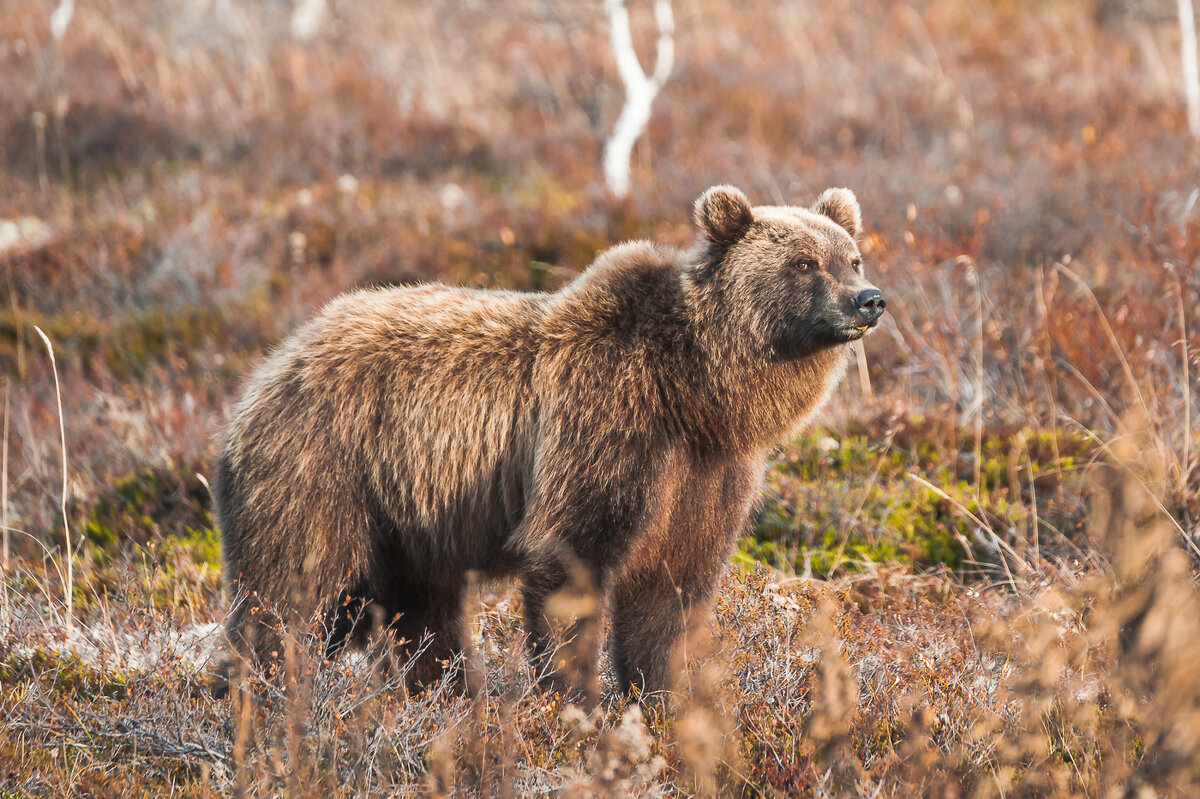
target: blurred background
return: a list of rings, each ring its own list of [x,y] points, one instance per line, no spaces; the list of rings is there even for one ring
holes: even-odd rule
[[[62,386],[70,513],[96,549],[142,545],[187,532],[214,546],[204,480],[241,378],[265,351],[332,297],[354,287],[434,280],[479,287],[552,290],[585,268],[599,250],[630,237],[689,245],[691,201],[712,183],[736,183],[756,202],[809,204],[827,186],[850,186],[863,204],[867,271],[889,297],[889,316],[865,347],[870,386],[852,371],[816,432],[784,449],[769,478],[765,506],[743,552],[786,569],[833,571],[848,557],[963,569],[1004,556],[997,536],[1022,553],[1076,556],[1085,510],[1070,475],[1101,451],[1128,407],[1144,410],[1168,465],[1158,493],[1194,546],[1198,502],[1196,381],[1200,164],[1188,124],[1183,3],[1114,0],[862,2],[674,1],[674,63],[633,152],[630,194],[614,198],[601,167],[604,149],[625,101],[604,3],[496,2],[146,0],[0,1],[0,359],[8,400],[8,524],[32,533],[10,544],[30,557],[59,535],[60,457],[52,371],[34,324],[53,340]],[[659,32],[651,2],[630,3],[632,40],[645,73],[652,71]],[[915,472],[987,522],[985,531],[906,475]]]

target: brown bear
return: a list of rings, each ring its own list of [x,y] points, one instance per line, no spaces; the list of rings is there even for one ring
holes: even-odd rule
[[[861,225],[858,201],[848,189],[827,189],[812,208],[751,205],[738,189],[718,185],[695,202],[696,246],[687,252],[642,241],[612,247],[561,291],[543,294],[472,290],[435,285],[367,290],[341,296],[293,335],[256,370],[236,410],[216,472],[215,498],[232,603],[227,628],[232,645],[260,658],[279,650],[278,620],[331,619],[330,653],[362,633],[349,609],[372,606],[406,647],[427,638],[408,676],[414,684],[434,680],[460,647],[460,596],[470,573],[520,577],[528,639],[535,658],[548,647],[547,600],[580,564],[602,593],[611,623],[610,653],[620,688],[652,692],[669,686],[668,661],[690,610],[708,605],[756,500],[769,451],[794,432],[826,401],[845,369],[850,345],[876,325],[885,307],[884,295],[865,279],[857,239]]]

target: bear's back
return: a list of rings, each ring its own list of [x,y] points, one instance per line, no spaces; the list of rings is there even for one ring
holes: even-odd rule
[[[303,464],[318,462],[345,472],[345,479],[361,483],[347,490],[365,491],[365,499],[392,528],[387,535],[402,535],[431,562],[447,559],[484,560],[492,547],[476,546],[469,552],[457,551],[456,541],[494,542],[498,545],[523,512],[523,490],[532,466],[531,443],[534,409],[530,377],[538,343],[535,331],[546,295],[479,291],[431,285],[361,291],[339,297],[275,351],[253,375],[237,411],[225,452],[235,466],[272,465],[295,475]],[[463,528],[478,528],[473,535],[463,533]]]

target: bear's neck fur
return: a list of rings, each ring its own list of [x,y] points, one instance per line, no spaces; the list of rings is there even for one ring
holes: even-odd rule
[[[707,437],[718,450],[733,451],[767,449],[776,446],[804,426],[823,406],[846,370],[848,352],[846,345],[824,346],[798,356],[784,357],[777,354],[768,343],[755,338],[746,325],[726,312],[720,282],[699,280],[688,266],[679,271],[681,310],[696,346],[703,391],[685,390],[684,396],[707,396],[707,403],[697,408],[692,428],[707,431]]]
[[[650,412],[639,418],[659,418],[667,435],[684,441],[699,454],[720,457],[762,452],[779,444],[806,423],[820,409],[845,371],[848,351],[845,344],[819,348],[798,357],[781,357],[749,330],[743,313],[727,304],[720,281],[696,275],[694,254],[646,242],[631,242],[608,250],[585,272],[550,300],[543,333],[579,349],[561,356],[595,364],[594,352],[621,353],[613,357],[654,360],[637,373],[656,375],[658,385],[644,387],[645,397],[624,399]]]

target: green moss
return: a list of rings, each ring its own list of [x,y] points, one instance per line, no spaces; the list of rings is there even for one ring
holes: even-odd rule
[[[209,374],[215,364],[232,375],[240,373],[246,364],[234,354],[245,353],[247,360],[276,338],[275,315],[265,297],[252,296],[237,308],[211,305],[197,305],[171,309],[157,308],[137,311],[113,320],[104,320],[79,312],[46,315],[19,309],[0,309],[0,371],[16,374],[19,347],[29,348],[34,338],[33,325],[40,327],[49,335],[61,363],[77,365],[89,379],[103,373],[122,379],[143,377],[153,365],[190,366]],[[216,351],[223,354],[215,363],[210,355]]]
[[[185,553],[190,562],[211,567],[219,568],[221,559],[219,534],[215,527],[207,526],[198,528],[186,527],[184,534],[166,539],[163,545],[163,555],[168,557],[176,552]]]
[[[80,526],[89,542],[87,567],[78,572],[75,585],[76,606],[85,610],[98,600],[130,600],[154,605],[203,606],[220,588],[220,542],[211,511],[208,489],[197,473],[199,464],[185,463],[171,467],[146,467],[117,479],[92,506],[82,512]]]
[[[87,512],[84,518],[83,529],[90,542],[98,549],[111,554],[125,541],[142,546],[153,540],[172,538],[189,539],[198,530],[212,531],[214,525],[207,488],[197,475],[201,464],[187,463],[172,468],[160,467],[145,467],[116,480]]]
[[[128,691],[125,677],[121,674],[105,672],[85,662],[75,655],[52,652],[39,648],[26,655],[11,654],[4,661],[0,661],[0,683],[42,682],[51,693],[75,697],[91,698],[101,696],[112,699],[125,699]]]
[[[751,534],[740,541],[739,558],[757,560],[788,572],[809,569],[819,576],[857,567],[864,562],[901,562],[924,568],[940,564],[957,569],[986,554],[974,543],[978,518],[999,535],[1025,530],[1031,522],[1034,501],[1039,503],[1038,518],[1060,529],[1072,529],[1062,518],[1070,510],[1046,505],[1048,489],[1073,469],[1079,455],[1090,451],[1091,444],[1071,434],[1023,430],[989,430],[981,442],[978,479],[975,483],[973,431],[960,431],[947,439],[922,420],[909,420],[887,440],[854,430],[842,432],[815,431],[784,448],[768,473],[765,496]],[[1030,490],[1030,482],[1037,479],[1037,491]],[[923,479],[938,489],[934,491],[921,483]]]

